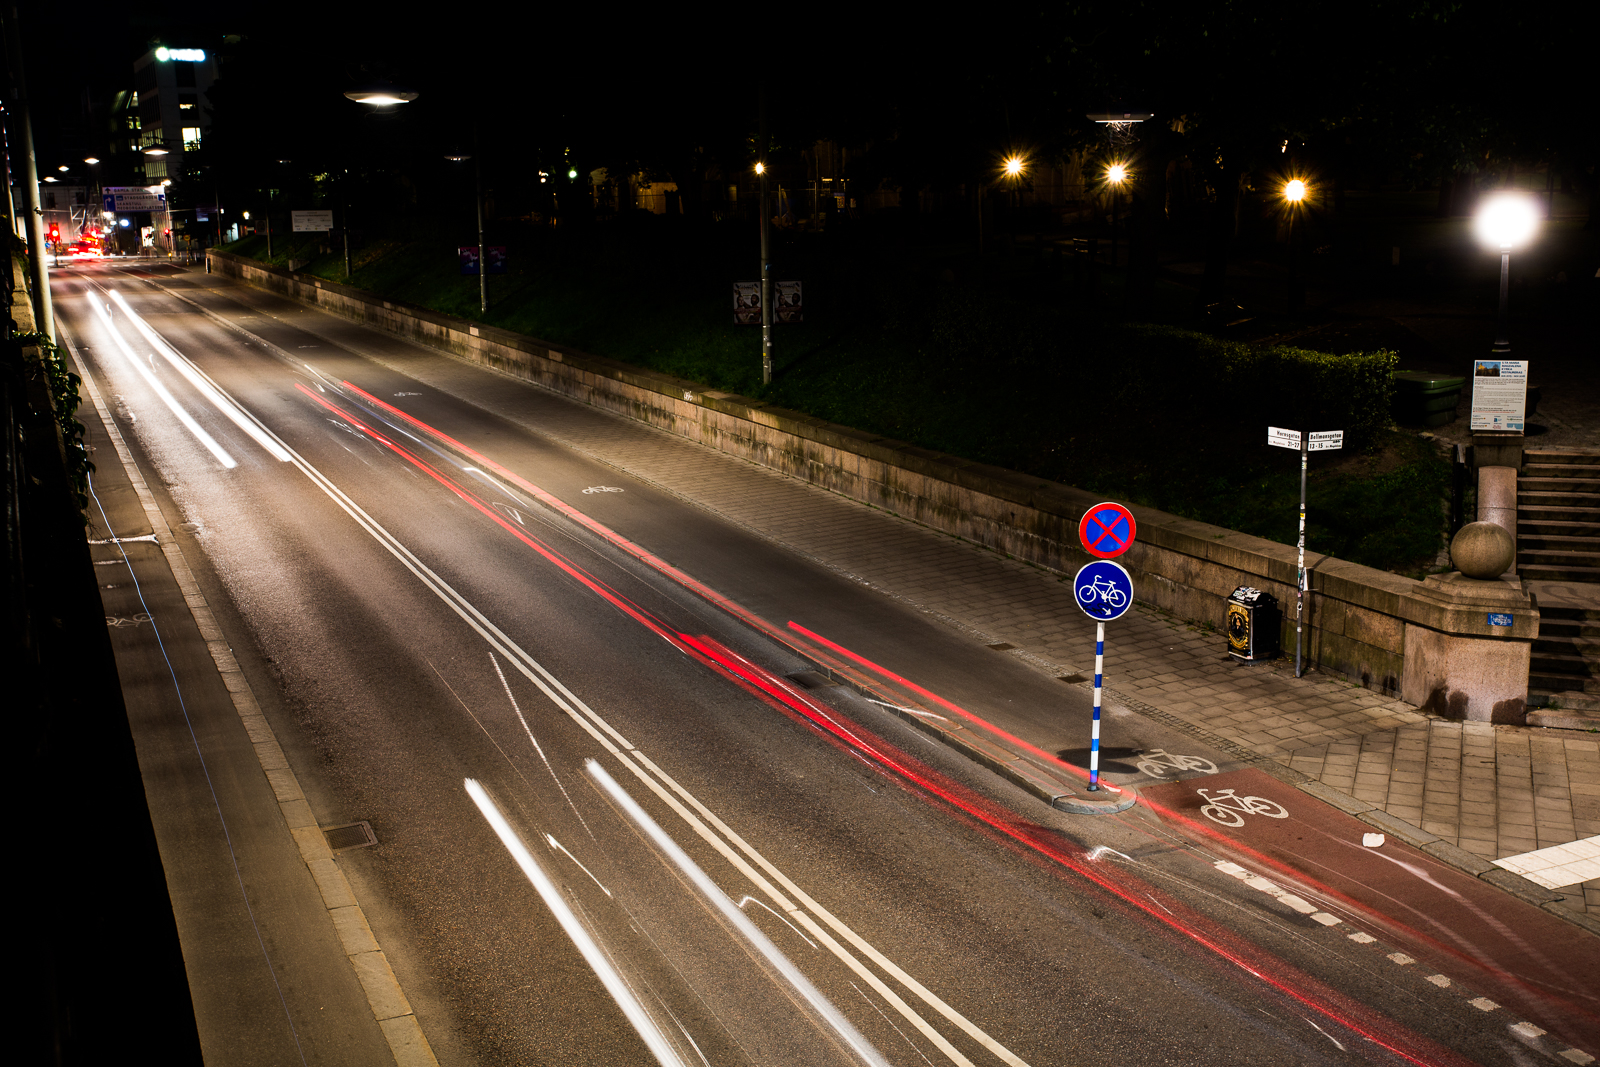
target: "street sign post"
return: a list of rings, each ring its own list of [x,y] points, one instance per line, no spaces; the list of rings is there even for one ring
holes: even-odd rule
[[[1131,607],[1133,596],[1131,574],[1119,564],[1103,557],[1084,565],[1077,573],[1073,581],[1075,599],[1081,610],[1096,621],[1096,641],[1090,757],[1090,774],[1089,791],[1098,791],[1100,734],[1103,693],[1103,664],[1106,621],[1120,617]],[[1085,526],[1080,523],[1080,537],[1087,551],[1098,554],[1091,544],[1091,536],[1097,541],[1107,536],[1098,526],[1092,534],[1084,532]],[[1133,538],[1132,517],[1128,515],[1127,537],[1118,552],[1126,550]],[[1126,516],[1126,509],[1118,505],[1100,505],[1094,510],[1107,509],[1106,516],[1110,522],[1109,509],[1120,509]]]
[[[1268,442],[1270,446],[1299,449],[1300,455],[1300,494],[1296,604],[1296,678],[1303,675],[1302,640],[1305,594],[1308,590],[1305,563],[1305,528],[1307,471],[1309,451],[1340,450],[1343,444],[1343,430],[1307,433],[1268,426]]]

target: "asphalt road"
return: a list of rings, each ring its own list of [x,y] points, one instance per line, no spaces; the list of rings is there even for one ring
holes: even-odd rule
[[[107,441],[120,433],[323,828],[366,821],[378,843],[336,855],[439,1063],[1070,1064],[1565,1063],[1600,1036],[1593,946],[1508,897],[1482,907],[1451,913],[1449,937],[1417,918],[1450,891],[1418,875],[1385,886],[1385,900],[1324,879],[1294,849],[1258,850],[1222,837],[1171,796],[1107,818],[1063,814],[944,748],[881,705],[821,679],[795,650],[819,634],[922,688],[879,677],[881,698],[927,708],[926,691],[985,719],[1033,722],[1069,754],[1087,747],[1088,697],[891,600],[539,434],[538,411],[563,400],[217,278],[104,262],[55,273],[56,310],[108,410],[90,415],[110,533],[137,537],[142,519]],[[178,594],[162,594],[160,548],[145,541],[96,548],[189,973],[208,1063],[384,1063],[388,1050],[258,767],[251,744]],[[1147,783],[1136,754],[1160,748],[1242,774],[1226,754],[1128,712],[1105,723],[1108,780]],[[1519,1031],[1472,999],[1517,1006]]]

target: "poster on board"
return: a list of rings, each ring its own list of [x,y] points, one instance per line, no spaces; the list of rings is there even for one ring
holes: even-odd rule
[[[1474,361],[1472,401],[1470,430],[1477,431],[1524,432],[1528,363],[1520,360],[1480,359]]]

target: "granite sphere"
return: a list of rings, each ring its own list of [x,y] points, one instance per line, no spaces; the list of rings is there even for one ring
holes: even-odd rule
[[[1495,523],[1478,521],[1464,525],[1451,542],[1450,553],[1455,567],[1466,577],[1485,580],[1498,578],[1510,568],[1515,559],[1515,541],[1510,533]]]

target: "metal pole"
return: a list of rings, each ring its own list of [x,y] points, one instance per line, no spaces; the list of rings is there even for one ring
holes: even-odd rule
[[[1509,249],[1502,249],[1496,343],[1493,347],[1493,353],[1501,356],[1508,355],[1511,350],[1508,339],[1507,322],[1509,278]]]
[[[1118,265],[1118,211],[1120,199],[1120,182],[1113,185],[1112,243],[1111,256],[1111,266],[1114,271]]]
[[[480,314],[485,313],[487,309],[487,263],[485,255],[485,246],[483,212],[483,199],[481,177],[481,162],[478,151],[478,147],[475,142],[474,151],[478,245],[478,265],[480,296]]]
[[[760,96],[760,141],[759,150],[760,182],[760,247],[761,267],[760,278],[763,334],[762,339],[762,352],[763,384],[770,384],[773,373],[772,334],[773,310],[772,306],[773,292],[769,251],[769,223],[767,154],[769,145],[767,122],[766,92],[763,87]]]
[[[1103,654],[1105,631],[1104,621],[1097,621],[1095,665],[1093,697],[1093,712],[1090,757],[1090,776],[1089,791],[1098,791],[1100,734],[1103,678]]]
[[[23,177],[26,210],[28,217],[27,243],[35,293],[35,307],[38,329],[48,337],[52,344],[56,341],[52,299],[46,262],[42,208],[40,202],[35,148],[23,66],[23,53],[16,5],[8,5],[4,23],[7,53],[13,78],[12,93],[22,129]]]
[[[1296,663],[1295,674],[1297,678],[1303,676],[1302,637],[1304,606],[1304,596],[1307,586],[1305,560],[1305,537],[1306,495],[1309,431],[1302,431],[1300,454],[1300,495],[1297,578],[1296,621]]]

